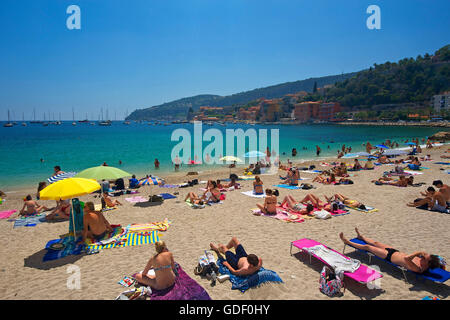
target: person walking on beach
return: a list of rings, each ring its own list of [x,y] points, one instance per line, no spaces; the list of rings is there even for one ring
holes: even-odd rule
[[[316,156],[319,156],[321,151],[321,149],[317,144],[316,146]]]

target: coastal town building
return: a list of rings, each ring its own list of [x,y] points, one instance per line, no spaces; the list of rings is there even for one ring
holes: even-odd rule
[[[438,95],[434,95],[431,102],[435,112],[438,113],[442,111],[450,111],[450,91],[448,91]]]
[[[303,102],[294,105],[293,117],[299,122],[306,122],[314,120],[330,121],[335,117],[336,113],[340,112],[341,110],[339,103],[331,102]]]

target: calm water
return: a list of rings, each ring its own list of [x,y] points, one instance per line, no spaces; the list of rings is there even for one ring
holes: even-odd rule
[[[0,129],[0,191],[10,191],[22,186],[34,186],[51,176],[55,165],[60,165],[64,171],[79,171],[105,162],[109,165],[119,167],[119,159],[124,163],[120,166],[123,170],[140,175],[145,173],[159,175],[174,169],[170,158],[172,148],[179,142],[171,140],[171,133],[178,128],[185,128],[192,131],[193,124],[152,125],[133,123],[127,126],[120,122],[113,122],[112,126],[105,127],[80,123],[73,127],[69,121],[59,126],[51,125],[45,127],[41,124],[29,124],[25,127],[18,125],[11,128],[4,128],[2,123]],[[423,138],[443,130],[438,128],[407,127],[359,126],[310,125],[293,126],[289,125],[280,126],[243,125],[203,126],[203,131],[212,128],[218,129],[223,132],[227,129],[267,129],[270,137],[270,129],[280,129],[280,158],[290,158],[292,148],[296,148],[298,152],[296,160],[315,158],[315,146],[320,145],[322,149],[321,157],[334,156],[341,145],[352,146],[352,152],[365,150],[362,144],[369,141],[374,145],[389,139],[396,141],[403,147],[402,141],[407,138],[418,137]],[[154,169],[153,162],[156,157],[160,160],[161,167],[158,171]],[[206,165],[197,167],[193,170],[199,171],[206,168]],[[205,141],[202,146],[209,145]],[[309,150],[301,150],[305,146]],[[42,164],[40,158],[45,160]]]

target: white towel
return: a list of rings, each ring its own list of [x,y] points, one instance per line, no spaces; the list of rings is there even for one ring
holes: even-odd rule
[[[338,253],[327,248],[322,245],[317,245],[312,247],[306,248],[302,248],[302,249],[311,253],[320,258],[333,268],[336,274],[343,272],[348,272],[352,273],[356,271],[360,266],[360,261],[353,259],[344,257]]]
[[[266,194],[265,193],[261,195],[256,195],[253,190],[249,190],[251,191],[240,192],[243,194],[247,196],[258,198],[265,198],[266,196]]]

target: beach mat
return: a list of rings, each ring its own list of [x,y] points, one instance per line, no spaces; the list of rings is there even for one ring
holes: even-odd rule
[[[164,200],[177,198],[177,197],[171,194],[167,193],[163,193],[158,195],[161,196]]]
[[[298,186],[293,186],[280,184],[278,185],[272,185],[275,187],[287,189],[292,190],[296,190],[303,189]]]
[[[366,210],[363,210],[359,208],[347,206],[346,204],[346,208],[347,208],[355,210],[362,212],[369,213],[377,212],[379,210],[377,209],[372,207],[366,206]]]
[[[33,227],[41,223],[47,222],[45,213],[31,217],[22,218],[16,219],[14,220],[14,224],[13,228],[24,227],[24,226],[29,227]]]
[[[255,194],[253,190],[249,190],[251,191],[240,192],[243,194],[250,197],[259,198],[265,198],[266,196],[266,194],[265,193],[261,195],[259,195]]]
[[[450,162],[436,162],[433,164],[446,165],[450,165]]]
[[[300,223],[305,221],[302,215],[290,212],[281,207],[277,207],[277,214],[273,215],[262,213],[260,209],[259,208],[255,209],[252,209],[251,212],[255,215],[273,218],[279,220],[287,222]]]
[[[212,300],[206,290],[186,273],[179,264],[176,263],[177,267],[178,275],[173,286],[163,290],[158,290],[152,289],[152,292],[150,296],[150,300]]]
[[[243,293],[250,288],[259,286],[265,283],[270,282],[279,283],[283,283],[283,281],[277,273],[271,270],[267,270],[262,267],[255,274],[248,276],[237,276],[232,274],[223,264],[224,260],[220,257],[217,262],[219,269],[219,273],[229,275],[231,279],[229,279],[232,284],[231,290],[239,290]]]
[[[16,212],[18,211],[16,210],[11,210],[7,211],[4,211],[0,212],[0,219],[6,219],[10,217],[10,216]]]
[[[126,201],[132,203],[136,203],[145,202],[149,201],[147,200],[149,199],[141,196],[137,196],[133,197],[125,198]]]

